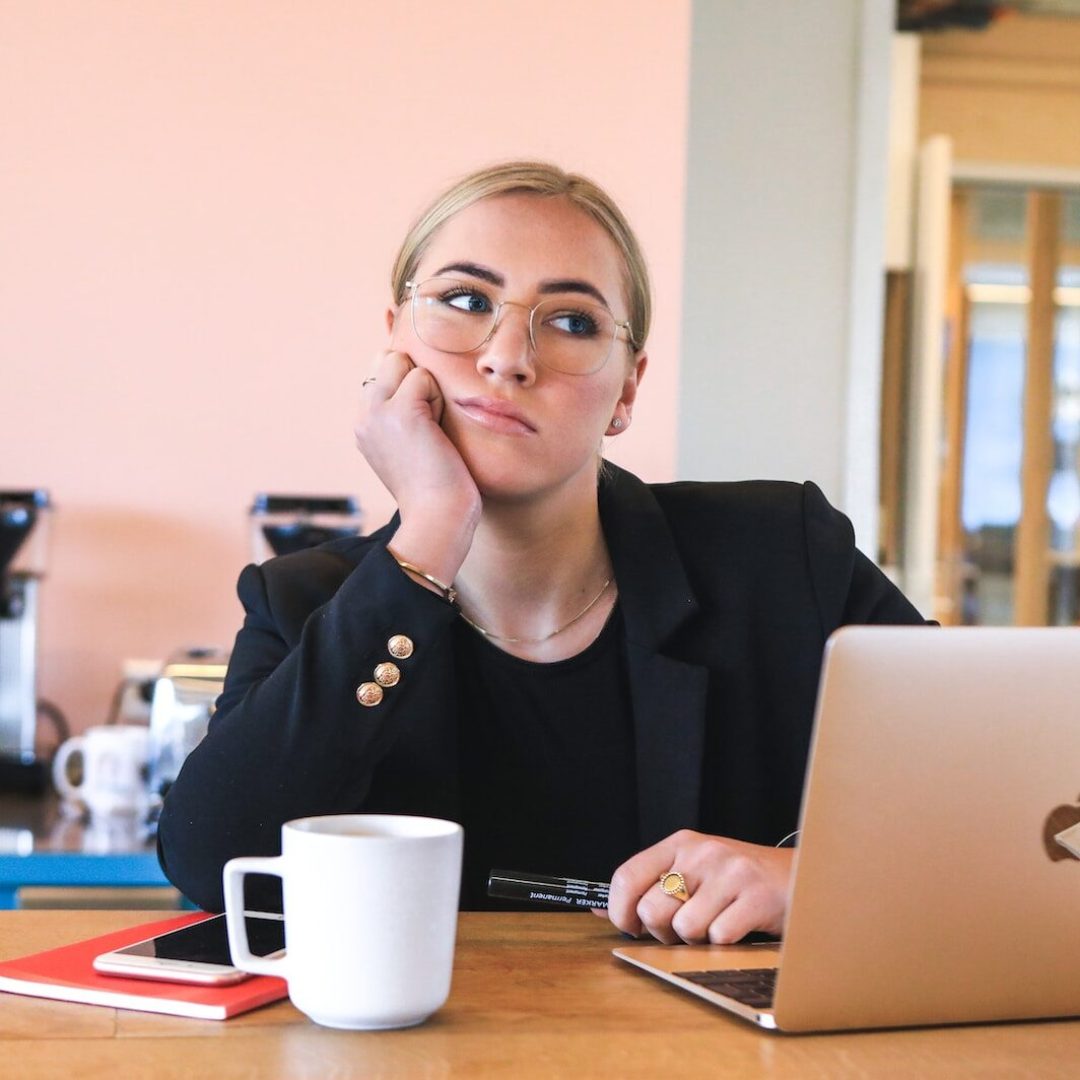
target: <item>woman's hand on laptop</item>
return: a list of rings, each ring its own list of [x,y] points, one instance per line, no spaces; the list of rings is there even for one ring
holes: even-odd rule
[[[780,936],[787,907],[794,849],[762,846],[682,829],[624,862],[613,875],[607,914],[616,928],[636,936],[646,931],[664,944],[699,943],[731,944],[755,930]],[[675,871],[683,877],[688,899],[666,894],[660,887],[661,876]]]

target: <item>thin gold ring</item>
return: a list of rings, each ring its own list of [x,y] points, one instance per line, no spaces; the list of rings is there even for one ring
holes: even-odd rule
[[[689,898],[685,880],[682,874],[674,870],[670,870],[660,876],[659,883],[661,890],[667,895],[684,902]]]

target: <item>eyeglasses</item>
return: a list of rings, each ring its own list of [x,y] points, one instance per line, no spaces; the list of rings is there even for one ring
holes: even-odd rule
[[[601,369],[610,355],[618,330],[623,329],[632,342],[629,321],[618,322],[606,307],[587,301],[558,297],[544,300],[529,309],[529,337],[537,362],[547,368],[564,374],[589,375]],[[507,300],[494,302],[479,284],[448,277],[433,277],[420,282],[405,282],[411,293],[411,315],[413,328],[419,340],[435,349],[451,353],[468,353],[480,348],[493,336],[505,307],[526,305]]]

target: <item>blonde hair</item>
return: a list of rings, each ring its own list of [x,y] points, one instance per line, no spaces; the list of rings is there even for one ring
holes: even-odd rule
[[[651,291],[647,267],[640,245],[626,218],[610,196],[593,181],[581,175],[567,172],[551,164],[538,161],[510,161],[478,170],[463,177],[437,197],[409,228],[392,267],[391,282],[395,303],[402,304],[406,295],[406,282],[412,279],[420,260],[438,229],[460,211],[486,198],[507,194],[528,193],[548,197],[565,197],[592,217],[613,240],[621,253],[624,265],[624,284],[629,308],[630,346],[635,351],[642,348],[647,337],[651,318]]]

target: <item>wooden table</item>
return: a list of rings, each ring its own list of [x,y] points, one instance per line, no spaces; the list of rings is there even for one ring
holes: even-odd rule
[[[874,1077],[1076,1077],[1080,1072],[1080,1021],[809,1036],[769,1035],[610,957],[620,940],[607,924],[587,914],[485,914],[462,914],[452,994],[446,1006],[422,1027],[397,1032],[348,1033],[318,1027],[285,1001],[224,1022],[201,1021],[0,994],[0,1075],[20,1080],[113,1077],[271,1077],[275,1078],[412,1077],[647,1077],[656,1080],[765,1076],[799,1078]],[[13,957],[148,920],[146,912],[91,911],[0,911],[0,957]]]

